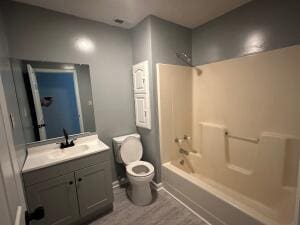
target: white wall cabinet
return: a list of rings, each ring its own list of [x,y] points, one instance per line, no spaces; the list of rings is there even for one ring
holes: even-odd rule
[[[148,93],[149,91],[149,70],[148,61],[143,61],[145,62],[142,62],[133,66],[133,77],[134,89],[134,93]]]
[[[148,61],[144,61],[140,63],[133,66],[133,80],[134,92],[135,106],[135,110],[136,126],[151,129],[151,115],[150,104],[149,83],[149,65]]]
[[[136,121],[136,125],[139,127],[143,127],[149,129],[151,129],[151,113],[149,107],[149,95],[147,94],[135,94],[135,103]]]

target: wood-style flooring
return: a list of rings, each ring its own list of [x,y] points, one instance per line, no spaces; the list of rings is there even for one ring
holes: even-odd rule
[[[89,224],[90,225],[208,225],[198,217],[192,213],[172,197],[165,191],[163,190],[156,192],[153,203],[147,206],[137,206],[133,204],[127,197],[126,192],[124,188],[115,188],[114,191],[114,210],[106,215]]]

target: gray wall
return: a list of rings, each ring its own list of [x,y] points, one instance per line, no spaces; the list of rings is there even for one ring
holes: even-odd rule
[[[184,62],[176,57],[176,53],[180,53],[183,52],[190,56],[191,56],[192,52],[192,30],[176,24],[167,21],[151,15],[151,34],[152,50],[153,64],[160,63],[172,64],[177,65],[186,65]]]
[[[264,51],[295,45],[300,43],[300,0],[287,0],[283,1],[277,0],[255,0],[236,9],[193,30],[192,44],[193,48],[193,63],[199,65],[222,60],[238,57]]]
[[[151,21],[150,17],[147,17],[132,29],[132,37],[133,59],[133,65],[143,61],[148,60],[149,64],[149,80],[150,102],[150,108],[153,109],[153,82],[152,59],[151,31]],[[157,147],[156,131],[155,124],[153,117],[153,110],[151,110],[152,123],[151,125],[152,129],[151,130],[140,128],[138,128],[138,132],[141,136],[143,147],[143,160],[151,162],[155,168],[155,175],[154,180],[159,183],[160,179],[160,157],[159,150]]]
[[[131,31],[132,37],[131,36],[132,41],[133,57],[133,64],[136,64],[144,60],[152,60],[152,56],[151,35],[151,24],[150,17],[147,17],[134,27]]]
[[[4,88],[5,96],[8,110],[11,115],[14,119],[15,127],[12,127],[12,133],[19,167],[22,168],[25,160],[26,154],[26,147],[23,132],[21,120],[18,108],[17,100],[15,92],[12,74],[11,68],[9,60],[9,52],[7,40],[6,33],[5,25],[3,21],[3,14],[0,9],[0,72]],[[2,7],[3,2],[1,2],[0,7]]]
[[[89,64],[90,68],[97,134],[107,144],[111,146],[111,138],[120,135],[135,132],[134,112],[131,69],[132,61],[131,36],[129,31],[100,23],[81,19],[32,6],[12,2],[6,10],[5,8],[8,33],[8,37],[11,57],[16,58],[32,60],[56,62],[63,62]],[[95,50],[89,53],[85,52],[81,52],[74,46],[74,42],[79,37],[83,37],[91,39],[95,46]]]
[[[191,30],[178,25],[153,16],[149,16],[136,26],[132,31],[133,49],[133,59],[134,64],[138,63],[145,60],[149,60],[150,65],[150,90],[151,102],[152,129],[150,130],[138,128],[138,132],[141,133],[144,150],[144,159],[154,164],[156,171],[155,181],[159,182],[161,181],[159,137],[157,98],[156,71],[156,63],[164,63],[180,65],[185,65],[182,61],[178,60],[176,56],[176,52],[184,52],[190,55],[192,50],[191,43],[192,34]]]

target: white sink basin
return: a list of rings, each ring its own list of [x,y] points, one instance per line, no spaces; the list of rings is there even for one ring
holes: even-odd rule
[[[49,159],[57,159],[62,158],[69,157],[73,155],[80,154],[83,152],[88,150],[89,148],[89,146],[87,145],[75,145],[75,146],[63,149],[58,149],[55,151],[47,155]]]
[[[39,145],[34,147],[28,148],[28,154],[25,163],[23,167],[22,172],[29,172],[38,169],[43,168],[78,158],[104,151],[108,150],[110,148],[98,139],[98,135],[89,135],[91,136],[79,137],[75,142],[75,146],[63,149],[59,149],[59,144],[53,143],[43,145]]]

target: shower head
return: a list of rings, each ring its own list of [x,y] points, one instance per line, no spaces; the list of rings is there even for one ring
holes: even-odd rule
[[[198,76],[199,75],[203,72],[201,70],[192,64],[192,58],[188,55],[186,53],[182,52],[183,53],[176,53],[176,56],[185,63],[189,66],[194,68],[197,72]]]
[[[192,64],[192,60],[190,56],[189,56],[185,53],[176,53],[176,56],[188,65],[192,67],[194,67]]]

